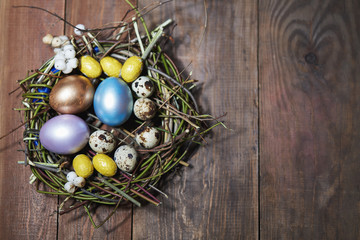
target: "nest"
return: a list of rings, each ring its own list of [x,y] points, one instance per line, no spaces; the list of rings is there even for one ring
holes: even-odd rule
[[[56,154],[44,148],[39,141],[39,132],[42,126],[50,119],[60,114],[49,106],[49,92],[43,89],[51,89],[66,75],[60,71],[55,71],[53,57],[46,61],[41,67],[19,82],[20,86],[24,92],[22,96],[22,110],[24,117],[23,127],[25,126],[23,137],[25,144],[25,160],[18,163],[30,166],[32,173],[30,183],[37,182],[45,185],[36,184],[38,192],[48,194],[66,196],[65,200],[76,199],[74,205],[67,209],[59,208],[60,214],[65,213],[80,206],[84,207],[94,225],[89,209],[92,204],[114,205],[115,209],[124,203],[130,202],[138,206],[142,205],[147,202],[156,205],[161,204],[160,195],[165,194],[157,186],[160,180],[179,165],[188,165],[187,160],[192,144],[200,144],[204,140],[203,135],[221,123],[209,115],[200,114],[196,101],[190,90],[195,86],[195,81],[188,76],[184,77],[174,62],[161,48],[168,39],[163,30],[171,21],[165,22],[149,33],[144,23],[146,33],[142,37],[137,27],[137,22],[133,21],[129,23],[123,22],[112,29],[111,37],[102,38],[103,29],[91,30],[84,30],[82,36],[69,36],[69,40],[76,50],[77,59],[84,55],[89,55],[98,60],[106,56],[114,57],[122,63],[131,56],[139,56],[143,58],[144,68],[141,75],[150,77],[156,89],[154,94],[150,98],[156,103],[157,109],[156,116],[150,120],[142,121],[132,115],[128,121],[120,126],[112,127],[102,123],[97,117],[92,107],[79,115],[88,125],[92,132],[102,128],[112,133],[116,138],[119,146],[125,144],[133,146],[139,154],[138,162],[134,171],[128,172],[117,169],[117,174],[109,178],[95,171],[87,180],[84,187],[77,187],[74,193],[69,193],[64,187],[67,181],[66,176],[68,172],[72,171],[72,159],[79,154],[84,154],[91,158],[95,155],[88,145],[75,154],[69,155]],[[145,126],[154,126],[161,134],[161,140],[158,145],[150,149],[145,149],[134,140],[134,133]],[[107,76],[103,73],[99,78],[91,79],[95,89]],[[82,74],[77,67],[69,75]],[[208,126],[204,123],[209,120],[216,120],[215,124]],[[114,153],[109,153],[110,158]]]

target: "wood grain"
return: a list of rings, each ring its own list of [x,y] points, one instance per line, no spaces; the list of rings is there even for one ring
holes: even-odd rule
[[[257,44],[257,24],[257,6],[255,1],[196,1],[185,0],[171,2],[161,6],[145,18],[150,27],[169,18],[173,18],[177,25],[172,34],[176,42],[167,48],[181,68],[191,64],[185,71],[185,77],[191,70],[194,78],[200,80],[200,85],[196,95],[204,112],[219,116],[227,111],[227,115],[224,119],[232,131],[217,128],[207,140],[209,144],[197,151],[189,160],[191,167],[182,169],[167,180],[162,189],[169,195],[169,199],[163,198],[163,205],[156,207],[151,206],[134,209],[133,233],[134,239],[257,239],[258,230],[257,161],[257,140],[258,132],[257,121],[258,115],[256,103],[257,97]],[[151,1],[139,1],[139,9],[149,5]],[[207,12],[207,27],[205,30],[205,8]],[[206,34],[201,42],[204,29]]]
[[[37,68],[52,55],[52,50],[43,44],[41,39],[47,32],[60,33],[64,27],[62,23],[46,14],[34,9],[12,8],[13,5],[36,5],[58,13],[62,15],[64,11],[64,2],[58,1],[52,3],[43,1],[39,3],[27,0],[17,0],[13,1],[1,1],[0,6],[0,42],[1,46],[0,51],[1,57],[0,82],[1,86],[0,91],[0,136],[5,134],[20,124],[22,120],[21,114],[11,109],[21,106],[21,90],[16,91],[13,95],[7,94],[18,86],[16,80],[25,78],[28,70]],[[0,141],[0,239],[55,239],[57,232],[57,215],[53,213],[57,208],[57,198],[44,196],[35,192],[35,186],[28,184],[31,172],[29,168],[18,165],[17,161],[24,161],[24,153],[16,151],[22,148],[22,128]]]
[[[145,16],[150,29],[169,18],[174,19],[176,24],[166,31],[175,40],[164,47],[185,75],[192,73],[192,77],[200,81],[196,95],[203,112],[219,116],[227,111],[227,116],[223,118],[231,131],[216,128],[206,139],[208,144],[194,152],[188,160],[190,166],[169,175],[159,187],[168,195],[169,199],[159,196],[164,204],[158,207],[147,205],[141,208],[126,207],[119,210],[101,229],[94,229],[82,207],[59,217],[55,212],[63,199],[36,193],[34,186],[28,184],[30,169],[18,165],[25,155],[15,150],[21,148],[22,128],[0,141],[0,239],[359,239],[360,209],[359,173],[360,105],[360,53],[360,2],[353,0],[337,1],[333,0],[313,1],[279,0],[261,1],[174,0],[161,5]],[[107,0],[66,0],[56,1],[0,0],[0,65],[0,135],[7,133],[21,122],[22,116],[11,108],[20,106],[21,89],[11,95],[7,94],[17,87],[16,80],[25,77],[27,69],[35,69],[54,53],[40,41],[47,32],[55,35],[72,34],[72,29],[48,14],[34,9],[12,8],[12,5],[33,5],[43,7],[64,17],[73,24],[83,23],[87,27],[100,27],[109,22],[119,21],[128,8],[125,1]],[[113,209],[102,206],[93,210],[97,224]],[[156,7],[159,1],[143,0],[138,2],[139,9]]]
[[[260,108],[260,165],[261,179],[260,186],[261,238],[266,239],[360,239],[358,227],[360,222],[359,161],[359,106],[360,101],[359,40],[359,14],[360,6],[358,1],[280,1],[260,1],[259,44]]]

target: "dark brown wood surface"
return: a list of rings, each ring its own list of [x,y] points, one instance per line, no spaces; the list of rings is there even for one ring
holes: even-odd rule
[[[260,223],[261,230],[260,237],[264,239],[359,239],[360,209],[360,196],[359,187],[360,179],[359,122],[360,62],[360,21],[359,14],[360,6],[358,1],[289,1],[260,1],[259,16],[259,57],[260,111]]]
[[[150,28],[172,17],[177,26],[169,32],[175,41],[168,43],[166,50],[175,60],[178,66],[200,82],[196,95],[203,112],[218,116],[228,113],[223,119],[231,130],[216,128],[206,139],[208,144],[198,149],[189,160],[190,166],[181,168],[160,187],[168,196],[159,207],[152,206],[121,208],[101,229],[94,229],[82,207],[60,216],[56,212],[63,199],[37,194],[34,186],[29,184],[30,169],[16,164],[25,157],[21,151],[22,127],[0,141],[0,239],[359,239],[360,207],[359,117],[360,7],[359,1],[303,1],[289,0],[266,1],[234,0],[230,1],[202,0],[173,0],[160,5],[144,17]],[[129,6],[123,1],[61,0],[57,1],[3,0],[0,4],[0,55],[0,137],[13,129],[22,121],[22,116],[11,108],[20,107],[20,91],[8,94],[17,87],[16,81],[23,78],[28,70],[37,68],[54,53],[40,41],[48,32],[54,35],[71,34],[72,29],[56,18],[38,10],[11,7],[15,5],[31,5],[46,8],[74,24],[82,23],[88,27],[99,27],[106,23],[120,21]],[[100,207],[94,212],[96,223],[101,222],[113,208]],[[139,0],[139,8],[158,5],[159,1]]]

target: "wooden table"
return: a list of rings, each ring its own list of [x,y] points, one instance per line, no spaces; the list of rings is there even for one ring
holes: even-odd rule
[[[182,68],[192,63],[187,69],[200,83],[197,97],[204,112],[217,116],[228,113],[223,119],[231,131],[217,127],[207,139],[208,144],[197,151],[189,161],[190,167],[181,169],[162,190],[170,197],[160,206],[131,207],[121,209],[100,229],[94,229],[82,207],[60,217],[56,212],[59,202],[57,198],[36,193],[34,186],[28,184],[30,169],[16,164],[25,157],[21,152],[22,130],[15,131],[0,142],[0,239],[272,239],[359,239],[360,209],[360,107],[360,2],[355,0],[300,1],[296,0],[241,0],[215,1],[174,0],[160,6],[145,16],[150,28],[171,17],[177,24],[172,34],[174,41],[168,49]],[[46,8],[74,24],[82,23],[89,27],[97,27],[109,22],[119,21],[128,7],[124,1],[112,0],[93,1],[89,0],[60,0],[54,1],[2,0],[0,5],[1,55],[0,135],[4,135],[19,124],[22,115],[11,109],[20,105],[20,91],[8,95],[17,85],[16,81],[23,78],[29,69],[34,69],[51,56],[52,50],[40,41],[45,34],[59,35],[72,33],[72,29],[57,18],[35,9],[11,8],[15,5],[31,5]],[[112,208],[100,207],[96,211],[96,221],[100,221],[108,215]],[[148,6],[152,0],[138,2],[140,8]]]

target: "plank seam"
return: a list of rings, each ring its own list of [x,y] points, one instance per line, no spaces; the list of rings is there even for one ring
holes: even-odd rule
[[[260,213],[261,215],[261,200],[260,196],[261,192],[261,185],[260,176],[261,178],[260,169],[260,115],[261,117],[260,110],[260,103],[261,105],[260,98],[260,62],[259,58],[260,52],[259,53],[260,39],[260,35],[259,37],[260,29],[260,0],[257,0],[257,102],[258,100],[257,109],[258,114],[257,125],[258,125],[257,142],[258,147],[257,148],[257,161],[258,159],[257,165],[258,171],[257,175],[258,187],[258,202],[257,206],[258,210],[258,240],[260,240],[260,236],[261,232],[260,230],[261,222]]]

